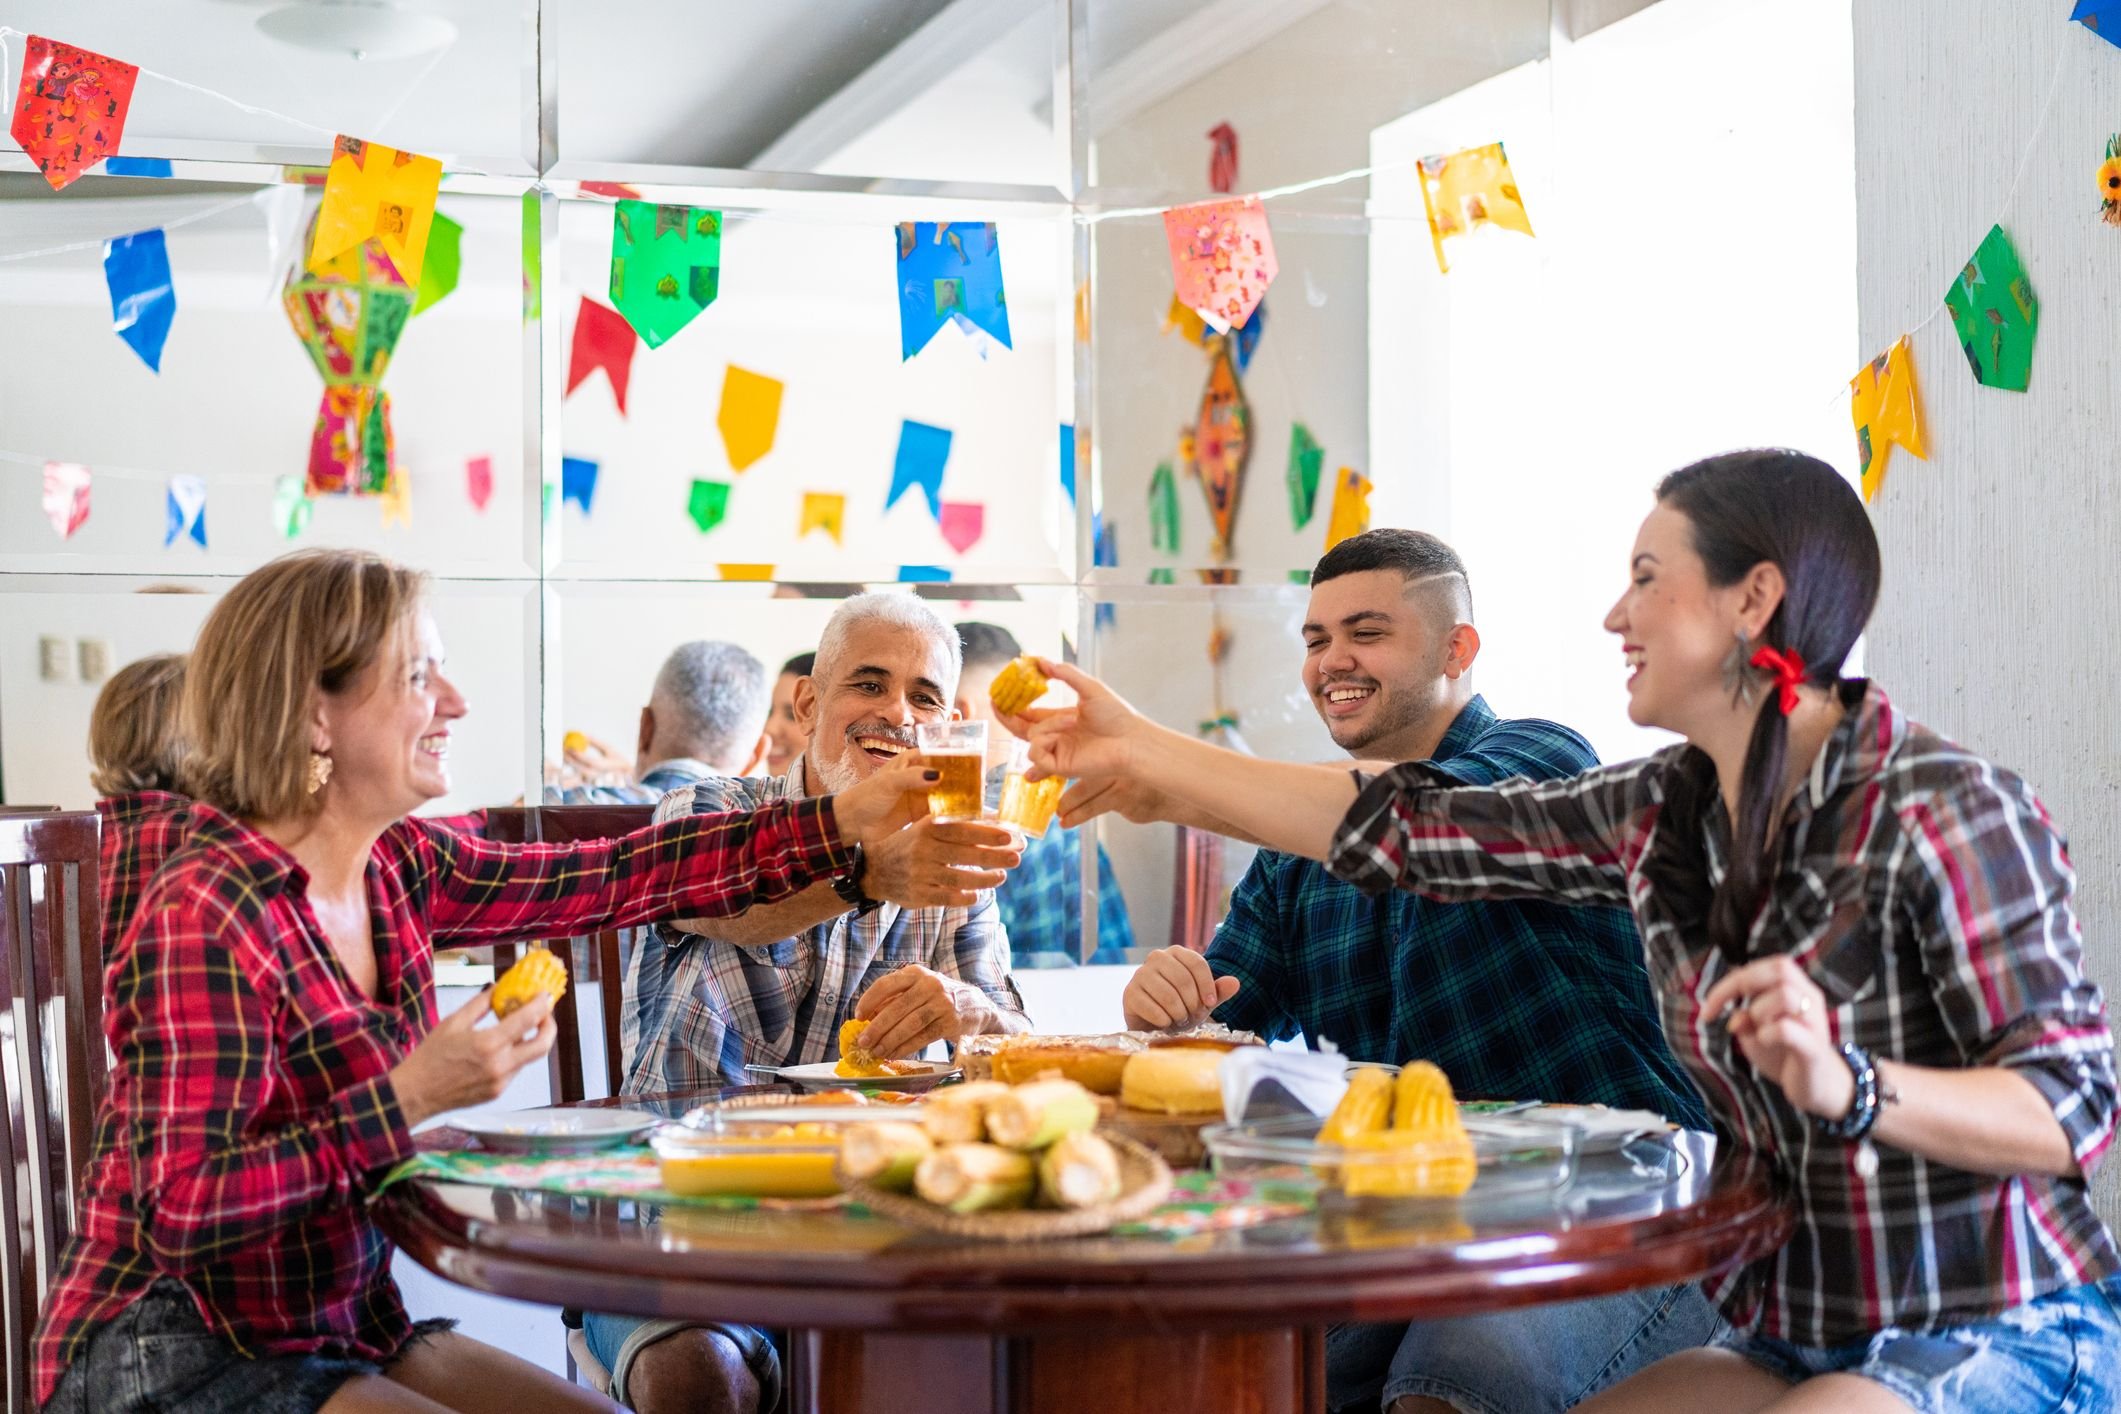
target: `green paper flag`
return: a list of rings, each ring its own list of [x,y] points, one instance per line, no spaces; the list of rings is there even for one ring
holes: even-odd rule
[[[1311,582],[1312,570],[1296,569],[1288,572],[1290,582],[1302,585],[1307,585]]]
[[[1152,547],[1160,552],[1177,553],[1180,548],[1180,513],[1174,475],[1169,461],[1156,466],[1149,489],[1149,508]]]
[[[722,217],[720,211],[622,200],[615,206],[609,286],[610,301],[652,350],[660,346],[715,300],[718,290]]]
[[[522,200],[521,260],[523,275],[523,318],[526,323],[536,320],[541,316],[542,253],[540,193],[534,190],[523,193]]]
[[[2026,391],[2038,322],[2038,302],[2010,240],[1999,224],[1991,229],[1944,299],[1977,382],[1983,385],[2021,392]]]
[[[276,482],[273,505],[274,523],[284,538],[291,540],[300,535],[309,526],[315,503],[306,493],[305,478],[298,475],[281,476]]]
[[[1302,529],[1314,516],[1316,495],[1322,471],[1323,450],[1304,424],[1293,424],[1286,477],[1293,528]]]
[[[1175,573],[1171,567],[1157,567],[1150,570],[1147,582],[1151,585],[1175,585]]]
[[[688,508],[688,514],[702,533],[710,532],[722,523],[726,515],[731,488],[729,483],[697,479],[692,482]]]
[[[422,269],[417,298],[410,312],[416,316],[446,297],[458,286],[460,271],[462,226],[438,211],[434,216]]]

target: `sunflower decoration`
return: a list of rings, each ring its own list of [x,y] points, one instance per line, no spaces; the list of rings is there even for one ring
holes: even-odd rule
[[[2107,224],[2121,225],[2121,133],[2109,138],[2106,150],[2106,158],[2099,170],[2098,178],[2102,203],[2103,218]]]

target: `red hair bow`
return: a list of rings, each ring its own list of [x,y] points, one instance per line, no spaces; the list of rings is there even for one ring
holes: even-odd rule
[[[1786,651],[1763,645],[1751,656],[1750,664],[1771,674],[1778,690],[1780,711],[1786,716],[1793,712],[1799,702],[1798,687],[1806,680],[1807,668],[1802,656],[1793,650]]]

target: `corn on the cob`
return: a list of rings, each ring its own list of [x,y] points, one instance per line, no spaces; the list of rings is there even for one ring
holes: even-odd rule
[[[557,957],[544,947],[533,947],[496,981],[490,998],[493,1014],[501,1019],[541,995],[549,995],[555,1002],[565,994],[567,979],[566,970]]]
[[[937,1144],[976,1142],[984,1139],[987,1108],[1010,1088],[996,1081],[975,1081],[938,1090],[921,1106],[921,1122],[929,1137]]]
[[[1441,1069],[1429,1061],[1413,1061],[1403,1067],[1395,1086],[1392,1128],[1426,1134],[1443,1134],[1462,1131],[1462,1126],[1449,1080]]]
[[[1093,1130],[1099,1114],[1095,1097],[1076,1081],[1053,1078],[1017,1086],[993,1101],[986,1113],[987,1137],[994,1143],[1022,1151],[1037,1151],[1069,1134]]]
[[[1109,1142],[1092,1132],[1066,1134],[1045,1150],[1039,1161],[1040,1192],[1051,1206],[1067,1210],[1093,1207],[1112,1202],[1120,1195],[1121,1180],[1118,1156]]]
[[[579,731],[568,731],[563,736],[562,746],[564,754],[578,754],[587,750],[589,745],[589,738],[583,733]]]
[[[1319,1143],[1347,1145],[1354,1137],[1384,1130],[1390,1117],[1393,1094],[1393,1077],[1384,1070],[1365,1066],[1356,1069],[1345,1092],[1320,1130],[1317,1138]]]
[[[1035,1182],[1035,1166],[1030,1156],[989,1144],[963,1143],[941,1147],[918,1162],[914,1183],[916,1193],[923,1200],[959,1213],[969,1213],[992,1209],[1024,1207],[1030,1200]]]
[[[1020,656],[1003,667],[990,682],[989,692],[990,700],[997,712],[1007,715],[1019,713],[1046,693],[1049,681],[1040,669],[1036,660],[1029,656]]]
[[[835,1068],[835,1075],[850,1077],[880,1077],[890,1073],[878,1059],[859,1043],[859,1039],[870,1023],[865,1020],[847,1020],[840,1029],[838,1039],[840,1056]]]
[[[1350,1196],[1437,1197],[1461,1195],[1472,1186],[1478,1169],[1473,1141],[1461,1130],[1454,1134],[1431,1138],[1392,1129],[1355,1136],[1343,1143],[1350,1154],[1339,1167],[1341,1188]]]
[[[841,1137],[839,1161],[842,1175],[849,1180],[866,1182],[880,1188],[902,1192],[911,1188],[918,1163],[935,1148],[925,1131],[912,1122],[886,1122],[849,1124]]]

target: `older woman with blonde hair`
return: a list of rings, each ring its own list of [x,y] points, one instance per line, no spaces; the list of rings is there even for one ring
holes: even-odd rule
[[[187,658],[180,654],[157,654],[137,660],[114,673],[101,690],[91,713],[89,740],[92,784],[99,794],[102,935],[106,949],[114,946],[131,920],[139,896],[182,834],[187,797],[180,792],[179,774],[186,752],[179,718]]]
[[[672,916],[733,914],[860,868],[862,843],[901,824],[903,796],[930,778],[912,758],[837,796],[658,825],[619,839],[567,846],[490,844],[406,817],[448,789],[448,742],[467,705],[447,675],[422,576],[366,553],[315,550],[277,559],[235,586],[204,624],[184,684],[191,808],[186,836],[140,898],[138,919],[109,956],[105,1031],[116,1061],[82,1195],[81,1224],[64,1253],[35,1338],[36,1395],[48,1411],[466,1411],[613,1409],[609,1401],[434,1322],[412,1323],[387,1272],[392,1251],[364,1207],[380,1176],[413,1152],[412,1127],[448,1109],[489,1101],[554,1043],[550,1000],[540,999],[491,1026],[485,995],[436,1023],[431,943],[580,932]]]

